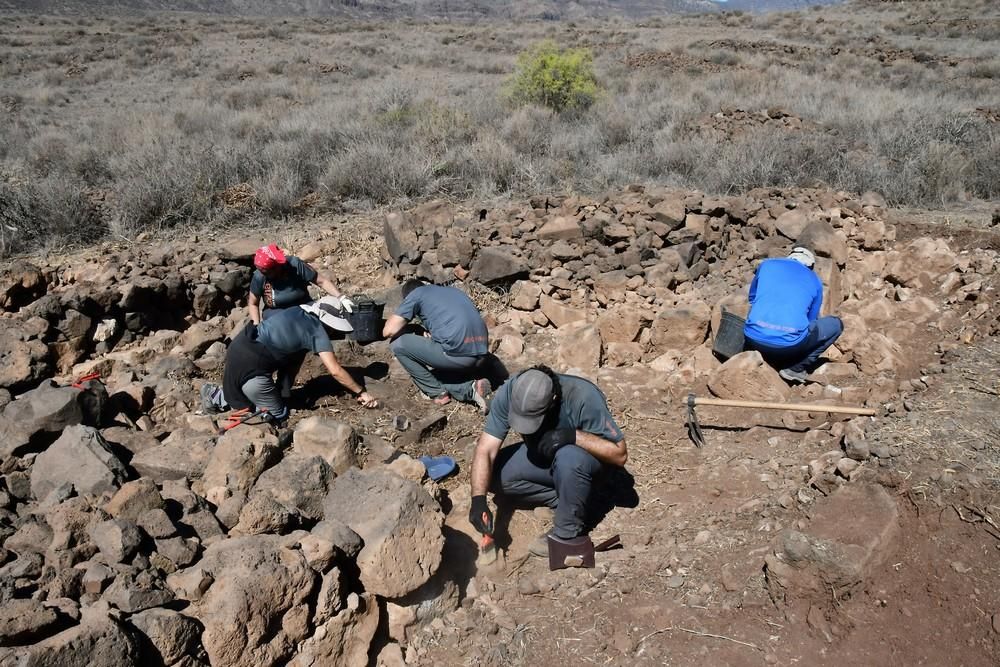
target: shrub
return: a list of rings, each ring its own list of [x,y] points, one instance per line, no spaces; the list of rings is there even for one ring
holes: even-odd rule
[[[563,49],[551,41],[545,41],[518,55],[516,71],[508,83],[508,95],[515,104],[538,104],[558,111],[587,109],[599,96],[599,86],[593,70],[593,59],[589,49]]]

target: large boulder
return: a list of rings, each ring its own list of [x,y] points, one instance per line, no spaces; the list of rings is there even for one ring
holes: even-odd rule
[[[201,627],[197,621],[176,611],[163,608],[152,608],[133,615],[129,618],[130,624],[136,628],[141,636],[145,639],[148,664],[157,663],[172,665],[187,655],[192,655],[196,653],[200,644]]]
[[[7,457],[30,442],[34,435],[42,433],[59,433],[67,426],[81,423],[84,419],[80,401],[81,391],[71,387],[59,387],[49,380],[7,404],[0,416],[0,456]]]
[[[577,221],[572,218],[561,216],[557,216],[550,219],[535,232],[539,240],[572,240],[582,238],[583,234],[582,229]]]
[[[421,486],[383,469],[363,471],[352,469],[336,479],[332,485],[324,507],[326,517],[335,518],[347,525],[364,540],[364,546],[358,556],[357,562],[365,590],[386,597],[402,597],[428,581],[440,564],[444,540],[441,529],[444,517],[436,502]]]
[[[711,307],[703,301],[698,301],[691,304],[675,308],[666,309],[658,314],[651,327],[651,343],[655,351],[662,353],[670,349],[687,350],[701,344],[706,338],[711,317]]]
[[[206,466],[213,450],[214,437],[182,429],[173,433],[158,446],[146,448],[139,452],[131,459],[130,464],[140,475],[148,477],[157,482],[186,478],[190,479],[200,477]]]
[[[636,340],[642,327],[643,317],[639,310],[633,306],[624,305],[614,308],[607,309],[598,316],[597,323],[602,342],[606,345],[613,343],[630,343]]]
[[[55,442],[37,457],[31,472],[31,492],[36,499],[42,500],[53,490],[63,484],[71,483],[79,494],[89,493],[97,495],[107,492],[115,492],[127,478],[128,473],[124,465],[116,456],[98,431],[92,427],[76,425],[67,427]]]
[[[775,370],[765,362],[758,351],[745,351],[730,358],[711,374],[708,383],[709,390],[719,398],[732,399],[783,402],[787,400],[789,393],[788,387]]]
[[[40,601],[29,599],[12,599],[4,602],[0,607],[0,646],[8,646],[32,643],[43,637],[59,624],[59,618],[55,610],[44,606]]]
[[[418,243],[418,231],[410,215],[404,212],[391,212],[386,217],[383,231],[387,251],[393,262],[399,264],[405,261],[415,263],[421,256],[417,249]]]
[[[91,527],[89,532],[92,541],[108,564],[125,562],[130,559],[138,549],[142,541],[142,536],[138,527],[134,522],[123,519],[110,519],[95,524]]]
[[[602,354],[601,338],[596,326],[585,321],[575,321],[567,324],[558,330],[556,334],[558,341],[558,350],[557,354],[560,367],[578,369],[584,371],[590,371],[595,369],[600,365]]]
[[[310,602],[319,576],[310,568],[302,551],[291,548],[294,539],[267,535],[222,540],[211,545],[195,568],[179,572],[168,579],[180,597],[190,596],[199,598],[189,610],[204,626],[202,642],[213,667],[252,665],[263,667],[287,663],[297,644],[309,635]],[[194,591],[185,587],[193,581]]]
[[[276,465],[262,473],[254,486],[251,497],[264,494],[311,522],[320,521],[323,517],[323,509],[329,486],[335,475],[325,460],[318,456],[307,456],[293,453],[286,456]]]
[[[836,231],[828,221],[816,219],[807,224],[796,241],[796,245],[811,249],[817,256],[830,258],[839,265],[843,266],[847,260],[848,250],[846,235],[841,231]]]
[[[534,310],[538,305],[541,289],[537,283],[526,281],[517,281],[512,287],[510,292],[511,298],[511,306],[518,309],[528,311]]]
[[[20,659],[11,663],[23,667],[137,667],[142,664],[139,643],[133,633],[127,630],[108,614],[105,607],[84,607],[80,624],[23,649],[18,649],[14,654]]]
[[[24,260],[15,260],[9,264],[7,269],[0,276],[0,310],[15,311],[45,294],[47,281],[42,271],[36,266]]]
[[[164,506],[164,501],[155,483],[150,478],[142,478],[125,483],[103,508],[111,517],[138,521],[140,517],[150,510],[161,510]]]
[[[340,474],[358,463],[356,454],[359,443],[358,435],[349,424],[325,417],[314,415],[304,419],[295,426],[293,437],[292,451],[305,456],[318,456],[325,460],[336,474]]]
[[[289,663],[289,667],[322,667],[335,664],[339,667],[366,667],[369,663],[369,650],[379,623],[380,616],[377,600],[373,594],[366,593],[361,595],[353,594],[349,596],[347,608],[318,627],[312,636],[304,642],[299,652]]]
[[[205,498],[217,506],[221,506],[226,499],[236,494],[247,494],[262,472],[281,457],[277,436],[263,429],[247,429],[237,428],[229,431],[218,440],[210,455],[199,483]]]
[[[552,324],[557,328],[566,326],[572,322],[587,320],[588,314],[586,310],[567,305],[543,293],[539,299],[541,310]]]
[[[509,249],[501,247],[496,248],[488,247],[480,249],[472,263],[471,272],[471,277],[484,285],[509,284],[519,279],[526,278],[529,272],[529,267],[522,259],[513,255]]]

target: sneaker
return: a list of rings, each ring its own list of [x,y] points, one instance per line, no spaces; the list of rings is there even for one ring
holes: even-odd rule
[[[490,382],[486,379],[478,379],[473,384],[473,400],[483,415],[488,415],[489,411],[489,403],[488,399],[490,395],[491,389]]]
[[[443,406],[448,404],[451,402],[451,398],[449,394],[445,393],[437,397],[432,398],[432,400],[436,405]]]
[[[221,397],[221,387],[212,383],[205,383],[200,390],[200,401],[202,414],[211,415],[221,413],[224,409],[224,404]]]
[[[778,372],[780,377],[790,383],[795,384],[803,384],[807,382],[809,378],[808,374],[804,371],[799,371],[788,369],[782,369]]]

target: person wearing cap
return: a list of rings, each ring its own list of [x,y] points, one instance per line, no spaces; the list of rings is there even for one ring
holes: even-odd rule
[[[747,349],[758,350],[768,363],[778,369],[781,377],[790,383],[802,383],[808,379],[807,373],[814,367],[821,354],[833,344],[843,331],[842,321],[836,316],[819,317],[823,296],[823,284],[812,269],[816,258],[809,249],[797,245],[787,258],[765,259],[757,268],[749,292],[750,310],[745,322],[744,333]]]
[[[402,302],[393,315],[388,318],[383,328],[383,336],[392,339],[390,346],[393,353],[418,388],[438,405],[445,405],[453,399],[476,404],[484,415],[488,409],[487,399],[492,384],[481,376],[494,361],[489,352],[488,329],[476,306],[466,294],[457,288],[428,284],[416,278],[405,282],[402,288]],[[405,332],[406,323],[418,316],[425,332],[423,335]]]
[[[554,508],[554,521],[550,531],[533,542],[529,550],[534,556],[547,556],[549,538],[569,542],[589,533],[587,506],[596,483],[613,468],[626,466],[628,455],[624,434],[610,413],[605,396],[597,386],[585,379],[567,374],[557,374],[545,366],[537,366],[511,377],[495,394],[483,432],[478,439],[471,467],[472,505],[469,520],[482,534],[493,534],[493,515],[488,506],[486,495],[489,490],[518,504],[542,505]],[[520,435],[524,442],[500,449],[510,430]]]
[[[202,388],[202,405],[206,410],[248,409],[265,411],[267,419],[280,424],[289,417],[289,410],[273,379],[274,374],[303,353],[312,352],[318,354],[328,373],[345,388],[354,394],[361,405],[367,408],[379,407],[377,400],[352,378],[340,364],[334,354],[328,328],[337,331],[351,331],[338,298],[327,296],[317,301],[282,310],[256,326],[250,323],[234,338],[227,351],[222,387],[208,384]]]
[[[340,298],[341,307],[349,313],[354,311],[355,303],[348,298],[343,296],[334,283],[326,276],[320,273],[309,264],[294,256],[285,254],[283,250],[274,243],[257,249],[254,258],[255,271],[251,279],[248,300],[248,312],[253,323],[257,324],[282,309],[301,305],[312,301],[307,288],[313,283],[328,294]]]

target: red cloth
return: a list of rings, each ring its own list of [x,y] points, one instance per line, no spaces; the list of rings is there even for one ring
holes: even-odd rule
[[[275,244],[269,244],[258,249],[255,254],[254,259],[254,266],[261,270],[268,270],[286,263],[286,257],[282,250]]]

